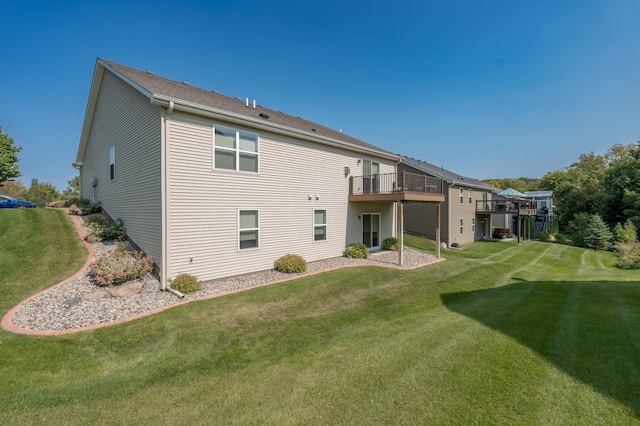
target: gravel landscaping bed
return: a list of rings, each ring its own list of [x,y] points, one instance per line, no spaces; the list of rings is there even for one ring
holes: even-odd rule
[[[369,259],[335,258],[309,263],[305,273],[288,274],[272,270],[203,282],[201,291],[180,298],[169,292],[158,291],[156,278],[150,275],[142,281],[147,283],[140,293],[124,297],[92,298],[100,288],[92,280],[88,269],[74,279],[52,288],[23,303],[13,314],[11,321],[15,326],[29,330],[69,330],[89,327],[122,320],[192,300],[213,297],[217,294],[240,290],[312,274],[331,269],[355,265],[397,266],[398,252],[384,251],[371,254]],[[405,248],[403,268],[409,269],[432,263],[438,260],[435,256]],[[115,250],[117,246],[112,243],[94,243],[95,258],[99,258]]]

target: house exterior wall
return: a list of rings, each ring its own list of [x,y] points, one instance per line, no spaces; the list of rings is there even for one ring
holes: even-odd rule
[[[462,185],[453,185],[449,188],[448,197],[449,195],[451,213],[449,218],[450,226],[450,238],[452,243],[467,244],[483,239],[483,220],[489,220],[488,216],[476,214],[476,205],[478,201],[483,201],[483,194],[486,194],[486,199],[491,201],[492,193],[482,189],[466,187]],[[463,233],[460,235],[459,226],[460,218],[463,218]],[[460,202],[460,191],[461,187],[463,191],[463,203]],[[471,202],[469,202],[469,190],[471,190]],[[475,220],[475,227],[473,221],[473,220]]]
[[[105,71],[88,139],[88,148],[82,160],[83,165],[80,171],[81,179],[81,197],[101,202],[103,209],[114,219],[122,219],[129,237],[161,267],[161,226],[162,222],[161,199],[161,108],[151,104],[148,99],[109,71]],[[115,147],[115,178],[110,180],[110,149]],[[91,182],[92,177],[97,178],[97,185],[94,192]]]
[[[207,280],[273,268],[274,261],[286,253],[298,254],[308,261],[341,256],[346,244],[363,241],[359,216],[363,213],[381,212],[381,239],[394,234],[393,203],[348,203],[349,176],[345,176],[344,168],[349,167],[352,175],[361,175],[362,167],[358,160],[364,155],[339,148],[334,148],[277,134],[180,112],[173,112],[167,120],[167,228],[169,277],[188,272],[202,280]],[[213,124],[259,134],[259,173],[228,171],[213,168]],[[254,249],[238,249],[238,209],[259,210],[259,247]],[[313,240],[313,209],[325,209],[327,213],[327,241]],[[395,163],[379,158],[382,173],[395,173]]]

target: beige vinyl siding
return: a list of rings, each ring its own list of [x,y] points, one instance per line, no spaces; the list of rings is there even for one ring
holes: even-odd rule
[[[213,169],[212,120],[174,112],[169,123],[168,217],[169,271],[170,278],[185,272],[206,280],[273,268],[273,262],[282,255],[293,252],[309,261],[341,256],[347,241],[347,217],[357,219],[357,215],[348,202],[349,177],[344,175],[344,167],[350,167],[353,175],[359,175],[358,154],[344,150],[319,145],[224,122],[214,122],[220,125],[259,134],[259,174]],[[238,250],[238,209],[260,210],[259,249]],[[313,209],[325,209],[327,213],[327,241],[313,242]],[[383,173],[393,172],[395,164],[381,160]],[[393,224],[388,224],[384,234],[390,234]]]
[[[100,201],[105,211],[114,219],[123,219],[129,237],[160,266],[161,262],[161,108],[151,104],[148,99],[108,71],[105,71],[89,135],[88,143],[81,172],[82,196],[91,200],[93,193],[91,178],[96,177],[98,181],[95,191],[96,201]],[[115,146],[115,180],[110,180],[110,148]]]

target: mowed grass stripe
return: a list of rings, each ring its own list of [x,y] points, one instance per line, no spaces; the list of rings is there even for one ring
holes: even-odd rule
[[[596,281],[581,264],[582,249],[557,245],[528,242],[519,246],[512,243],[479,243],[443,253],[449,260],[410,272],[371,267],[348,268],[265,287],[222,298],[192,303],[125,324],[73,335],[45,339],[0,333],[0,418],[1,424],[31,424],[43,422],[62,424],[355,424],[370,423],[413,424],[638,424],[637,376],[627,374],[625,369],[638,368],[633,344],[640,322],[635,313],[639,290],[626,271],[588,269],[598,277]],[[429,252],[434,246],[430,241],[406,238]],[[603,252],[602,263],[608,266],[612,256]]]

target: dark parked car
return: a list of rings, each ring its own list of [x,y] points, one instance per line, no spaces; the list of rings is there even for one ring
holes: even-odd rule
[[[18,200],[12,197],[5,195],[0,194],[0,208],[35,208],[37,205],[31,202],[22,200]]]

